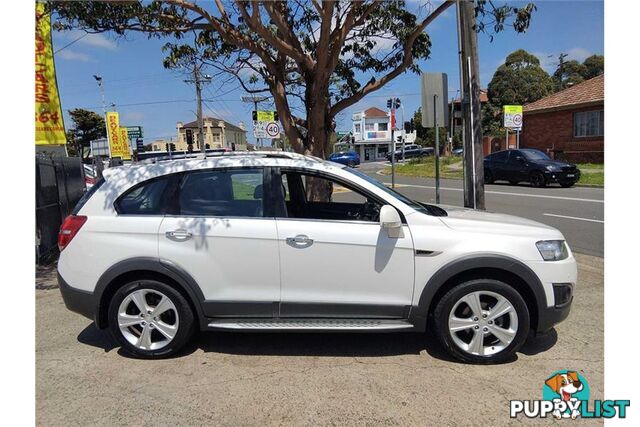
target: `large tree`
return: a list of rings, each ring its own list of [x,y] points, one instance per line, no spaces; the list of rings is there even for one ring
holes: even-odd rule
[[[567,61],[562,63],[562,66],[558,65],[553,77],[556,82],[558,89],[562,89],[574,84],[590,79],[604,73],[604,56],[600,55],[593,55],[585,59],[583,64],[576,60]]]
[[[604,55],[593,55],[587,58],[586,58],[583,64],[585,67],[585,73],[583,77],[586,79],[590,79],[604,73]]]
[[[196,50],[205,50],[205,60],[219,69],[236,77],[246,91],[252,93],[270,93],[287,137],[295,151],[325,157],[328,153],[329,138],[334,129],[337,115],[406,71],[419,72],[416,60],[429,58],[431,42],[425,28],[456,1],[446,0],[435,8],[427,0],[416,12],[408,11],[403,1],[351,0],[322,1],[318,0],[263,1],[219,0],[208,2],[189,0],[166,0],[149,3],[127,2],[52,2],[57,29],[81,28],[91,32],[113,31],[120,35],[130,31],[140,31],[156,37],[171,37],[178,40],[168,44],[169,55],[168,66]],[[496,33],[509,26],[521,33],[528,28],[534,4],[524,4],[519,7],[494,5],[493,1],[477,0],[478,31]],[[311,186],[310,197],[325,196],[331,189]],[[191,39],[186,43],[185,36],[195,34],[195,44]]]
[[[513,52],[506,57],[505,63],[498,67],[488,87],[488,102],[483,108],[483,134],[489,135],[502,133],[502,116],[501,112],[504,105],[521,105],[535,101],[552,93],[555,88],[551,77],[540,65],[539,59],[534,55],[522,49]]]
[[[67,131],[67,136],[70,143],[78,155],[82,158],[87,157],[91,151],[87,150],[85,154],[85,148],[89,147],[92,140],[106,137],[106,129],[104,117],[92,111],[81,109],[73,109],[68,112],[73,123],[73,127]]]

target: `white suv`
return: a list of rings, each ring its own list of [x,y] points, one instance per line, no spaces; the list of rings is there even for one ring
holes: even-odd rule
[[[93,185],[60,229],[58,275],[61,293],[68,308],[93,319],[99,328],[109,328],[121,346],[138,357],[161,357],[176,354],[196,330],[329,331],[422,331],[431,326],[448,352],[465,362],[492,363],[507,360],[524,342],[530,330],[543,334],[568,316],[577,274],[575,261],[560,231],[545,225],[516,217],[451,207],[444,208],[413,201],[360,172],[335,163],[289,153],[237,153],[202,159],[164,161],[106,169],[103,180]],[[306,196],[309,189],[332,185],[332,196],[323,202]]]

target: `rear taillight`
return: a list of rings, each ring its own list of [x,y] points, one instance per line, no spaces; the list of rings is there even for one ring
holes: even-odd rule
[[[96,179],[92,177],[86,176],[85,177],[85,183],[87,184],[94,185],[96,183]]]
[[[58,245],[60,252],[68,245],[78,232],[87,220],[87,216],[71,215],[66,217],[61,226],[58,237]]]

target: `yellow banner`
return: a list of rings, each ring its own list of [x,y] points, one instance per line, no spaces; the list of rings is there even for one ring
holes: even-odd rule
[[[128,136],[128,132],[126,127],[122,127],[120,128],[121,140],[121,158],[124,160],[131,160],[131,155],[130,144]]]
[[[127,137],[122,133],[122,129],[119,124],[119,114],[116,112],[106,112],[106,120],[107,134],[109,143],[110,155],[112,157],[119,157],[125,160],[130,159],[129,143]]]
[[[57,86],[51,36],[50,14],[45,14],[45,3],[36,3],[35,57],[35,144],[40,145],[60,145],[67,144],[61,108]]]
[[[262,122],[269,122],[274,121],[275,117],[275,115],[274,111],[270,111],[258,110],[257,113],[257,121]]]

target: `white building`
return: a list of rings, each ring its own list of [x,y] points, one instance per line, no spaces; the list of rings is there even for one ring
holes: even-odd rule
[[[352,139],[339,141],[335,146],[336,151],[352,150],[357,152],[360,156],[361,161],[372,161],[385,159],[388,152],[392,150],[391,130],[390,121],[390,113],[375,107],[371,107],[361,112],[354,113],[352,116]],[[415,140],[415,133],[406,134],[405,143],[413,143]],[[393,133],[396,138],[404,135],[404,131],[397,130]],[[402,125],[398,120],[398,116],[396,116],[396,126],[400,128]],[[396,147],[400,149],[400,143]]]

